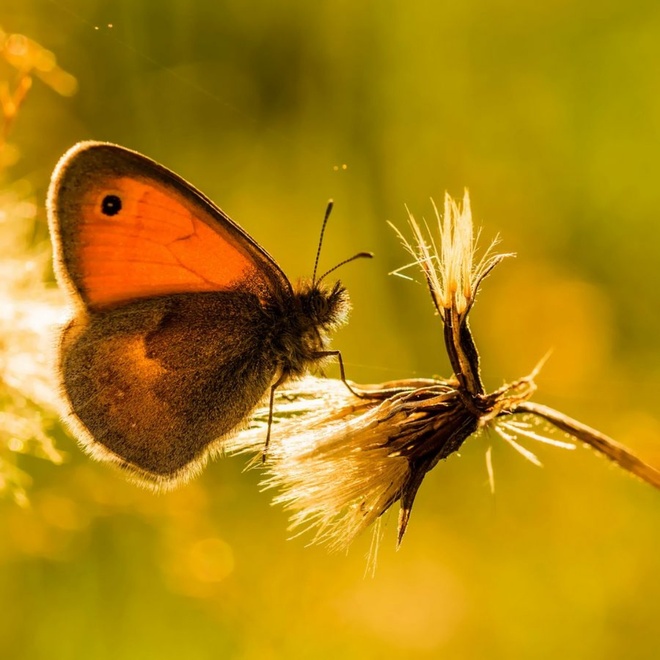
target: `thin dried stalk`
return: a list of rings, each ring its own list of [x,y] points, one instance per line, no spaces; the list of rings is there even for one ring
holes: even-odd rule
[[[660,489],[660,472],[633,454],[630,450],[606,435],[566,415],[547,406],[531,402],[524,402],[517,406],[514,412],[530,413],[546,420],[561,430],[578,440],[588,445],[598,452],[602,454],[625,470],[633,474],[652,486]]]

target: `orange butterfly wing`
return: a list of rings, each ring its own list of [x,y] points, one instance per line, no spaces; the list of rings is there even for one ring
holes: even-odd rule
[[[175,174],[145,156],[112,144],[85,141],[75,146],[61,158],[53,177],[48,199],[52,235],[56,237],[56,261],[60,269],[60,278],[67,281],[89,308],[98,310],[139,299],[175,293],[246,289],[262,297],[278,292],[292,292],[289,281],[270,256],[247,234],[199,191]]]

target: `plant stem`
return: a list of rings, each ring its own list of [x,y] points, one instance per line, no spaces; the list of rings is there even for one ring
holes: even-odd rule
[[[637,457],[625,447],[606,435],[545,405],[529,402],[522,402],[515,408],[514,413],[530,413],[541,417],[568,434],[585,443],[624,469],[653,486],[660,489],[660,472]]]

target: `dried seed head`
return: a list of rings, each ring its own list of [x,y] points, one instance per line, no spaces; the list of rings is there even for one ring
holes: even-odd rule
[[[414,238],[412,245],[398,229],[394,227],[404,246],[408,250],[424,273],[434,304],[444,321],[449,311],[453,309],[460,318],[465,317],[473,304],[479,284],[490,271],[504,258],[512,254],[496,254],[493,250],[498,241],[494,240],[479,260],[475,258],[479,234],[474,235],[469,193],[465,189],[462,203],[454,201],[449,194],[445,194],[443,214],[441,215],[434,202],[434,209],[437,221],[439,249],[433,237],[433,233],[426,224],[426,233],[408,210],[409,222]]]
[[[543,360],[531,374],[488,394],[484,392],[479,373],[479,356],[466,320],[481,281],[505,255],[492,253],[493,244],[478,261],[474,258],[476,241],[472,227],[469,198],[466,192],[461,206],[446,195],[443,217],[437,211],[440,249],[424,233],[411,214],[410,223],[414,236],[414,247],[399,233],[403,242],[423,272],[435,306],[444,323],[444,340],[455,376],[448,380],[407,380],[362,387],[352,386],[361,396],[354,396],[341,381],[308,377],[277,392],[275,407],[276,420],[267,457],[265,487],[279,490],[274,502],[282,504],[291,512],[291,529],[297,533],[312,530],[312,543],[326,542],[332,549],[344,549],[396,502],[401,502],[397,537],[400,544],[409,520],[415,496],[427,472],[458,449],[469,436],[492,432],[536,465],[541,465],[537,457],[520,443],[524,439],[572,449],[576,445],[549,437],[542,425],[548,422],[574,438],[582,441],[660,489],[660,474],[609,438],[549,408],[528,401],[537,388],[534,382]],[[232,453],[262,450],[269,410],[263,410],[252,428],[238,435],[228,448]],[[493,484],[492,456],[487,452],[489,480]],[[378,528],[376,523],[373,549],[377,548]]]
[[[334,550],[346,549],[356,536],[373,523],[394,503],[401,500],[401,514],[399,520],[399,542],[405,531],[415,496],[424,476],[438,461],[456,451],[467,437],[477,429],[477,419],[465,406],[456,389],[456,383],[447,381],[405,381],[362,389],[367,398],[359,399],[351,394],[342,382],[309,377],[277,393],[276,409],[279,421],[274,427],[266,463],[267,475],[263,486],[280,491],[273,502],[283,504],[291,513],[291,529],[298,532],[314,529],[313,543],[326,543]],[[238,435],[232,442],[231,452],[253,451],[263,446],[263,428],[259,425]]]

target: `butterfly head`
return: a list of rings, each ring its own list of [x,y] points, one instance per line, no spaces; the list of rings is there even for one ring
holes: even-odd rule
[[[323,238],[328,219],[333,207],[333,203],[331,199],[327,207],[323,222],[311,281],[301,283],[297,288],[296,299],[298,304],[299,314],[298,326],[301,332],[302,343],[307,360],[316,361],[319,355],[328,349],[328,334],[338,326],[346,322],[350,306],[348,293],[339,280],[331,286],[324,284],[324,280],[332,273],[346,264],[360,258],[371,258],[373,254],[366,252],[360,252],[334,266],[321,275],[317,277],[317,271]]]
[[[333,286],[329,287],[317,282],[307,282],[300,285],[298,295],[301,317],[306,319],[310,328],[316,328],[320,331],[327,332],[346,322],[350,306],[348,293],[338,280]]]
[[[337,281],[331,288],[309,280],[303,280],[294,287],[294,294],[287,304],[288,312],[281,308],[273,316],[273,339],[275,343],[275,351],[281,358],[284,371],[292,375],[302,375],[311,364],[317,362],[328,348],[330,333],[337,327],[346,322],[350,306],[347,290]]]

